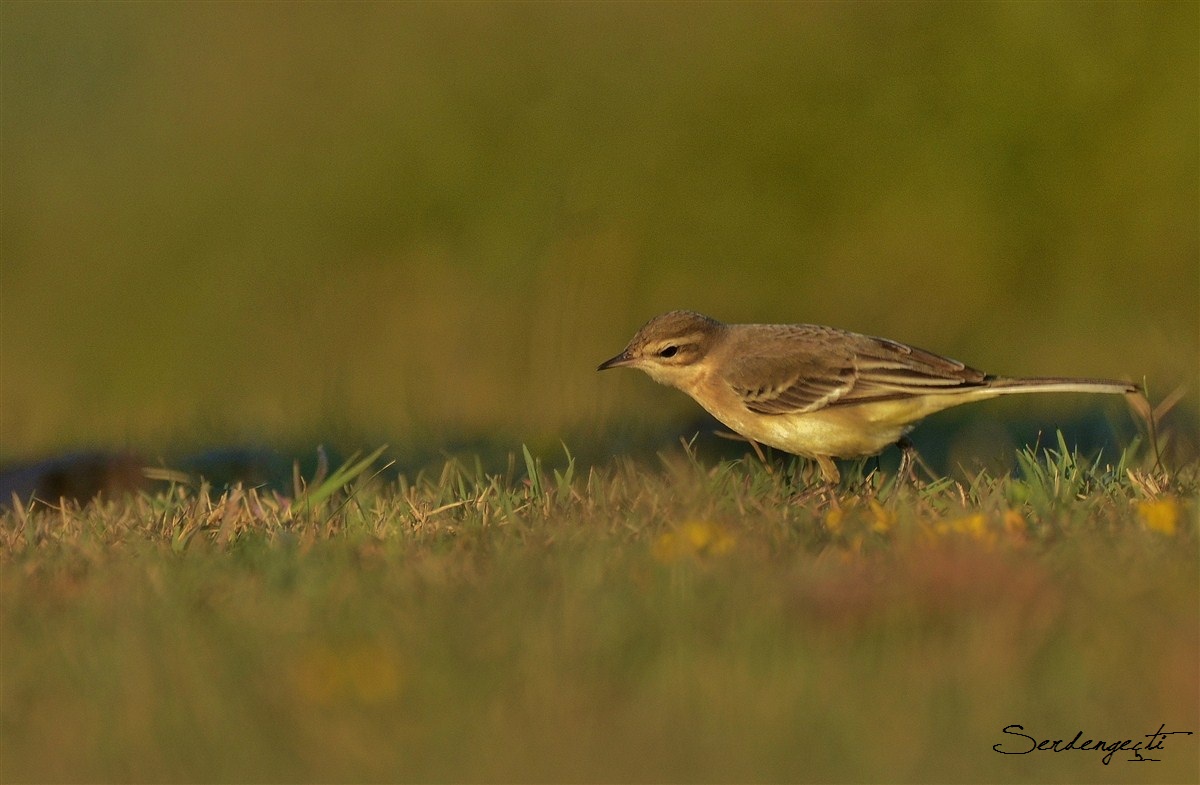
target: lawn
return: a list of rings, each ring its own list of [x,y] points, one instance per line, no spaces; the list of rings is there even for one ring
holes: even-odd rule
[[[918,782],[1197,781],[1197,735],[1162,736],[1152,762],[1131,762],[1132,752],[1081,750],[1017,754],[1044,740],[1149,743],[1152,732],[1198,731],[1197,465],[1165,473],[1131,451],[1113,464],[1086,461],[1060,447],[1020,453],[1014,474],[896,486],[891,476],[857,466],[832,502],[802,462],[706,461],[682,446],[651,462],[617,460],[585,470],[567,456],[515,454],[508,471],[492,474],[463,461],[387,481],[368,468],[286,494],[240,486],[219,492],[187,484],[88,505],[18,505],[0,517],[1,779],[16,781],[906,781]]]

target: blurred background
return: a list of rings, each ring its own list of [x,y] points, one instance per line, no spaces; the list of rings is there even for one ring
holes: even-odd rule
[[[261,444],[307,450],[320,441],[346,450],[385,442],[416,453],[475,443],[567,445],[576,451],[617,452],[653,434],[684,434],[697,406],[634,372],[594,373],[653,314],[683,306],[729,321],[814,321],[904,340],[1000,374],[1144,377],[1155,399],[1187,384],[1176,443],[1195,452],[1196,392],[1200,363],[1200,27],[1197,4],[199,4],[5,3],[0,9],[0,464],[92,447],[162,456],[229,445]],[[1121,402],[1049,397],[971,406],[969,441],[1008,417],[1053,424],[1087,409],[1133,430]]]

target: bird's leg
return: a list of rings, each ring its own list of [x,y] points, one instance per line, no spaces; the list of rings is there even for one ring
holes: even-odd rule
[[[917,479],[914,469],[915,462],[918,458],[915,447],[911,440],[907,436],[903,436],[895,443],[901,452],[901,459],[898,471],[898,481],[906,481],[915,486],[917,483]]]
[[[832,459],[827,456],[818,455],[813,457],[818,463],[828,496],[831,507],[836,508],[840,507],[837,495],[837,487],[840,481],[840,473]]]
[[[830,486],[836,486],[840,480],[840,473],[832,459],[827,456],[821,456],[819,455],[814,457],[820,469],[823,480]]]
[[[812,456],[811,460],[816,462],[821,473],[821,479],[807,484],[802,488],[798,486],[803,476],[798,472],[794,475],[793,480],[797,487],[792,498],[793,503],[802,504],[813,498],[826,500],[832,508],[839,508],[839,504],[836,491],[840,476],[836,466],[828,456]]]
[[[771,463],[768,461],[761,447],[757,441],[752,439],[747,439],[764,468],[769,475],[774,473]]]

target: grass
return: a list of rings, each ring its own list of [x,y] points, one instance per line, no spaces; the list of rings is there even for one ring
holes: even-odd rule
[[[686,448],[663,454],[656,465],[620,460],[585,469],[569,456],[514,455],[505,473],[460,460],[393,481],[371,480],[370,462],[349,463],[320,482],[297,482],[294,496],[238,486],[221,491],[179,483],[161,492],[79,505],[16,504],[0,518],[0,732],[0,780],[15,781],[1137,781],[1196,781],[1197,736],[1171,736],[1155,764],[1087,752],[999,755],[992,745],[1022,741],[1001,731],[1016,723],[1038,738],[1141,738],[1157,729],[1198,731],[1197,465],[1166,473],[1130,450],[1112,464],[1085,460],[1063,446],[1021,452],[1015,474],[906,486],[861,466],[848,471],[836,505],[806,484],[807,465],[743,459],[709,464]]]

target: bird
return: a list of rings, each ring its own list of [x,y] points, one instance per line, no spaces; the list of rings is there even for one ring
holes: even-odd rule
[[[727,324],[694,311],[676,310],[656,316],[640,328],[620,353],[598,365],[598,371],[621,367],[638,368],[656,382],[682,390],[724,425],[746,439],[816,461],[824,481],[835,487],[841,478],[834,460],[875,456],[892,444],[902,448],[902,469],[911,468],[912,446],[906,435],[922,418],[953,406],[1013,394],[1054,392],[1141,395],[1140,388],[1130,382],[1107,379],[1052,377],[1020,378],[987,374],[958,361],[904,343],[827,326],[808,324]]]

